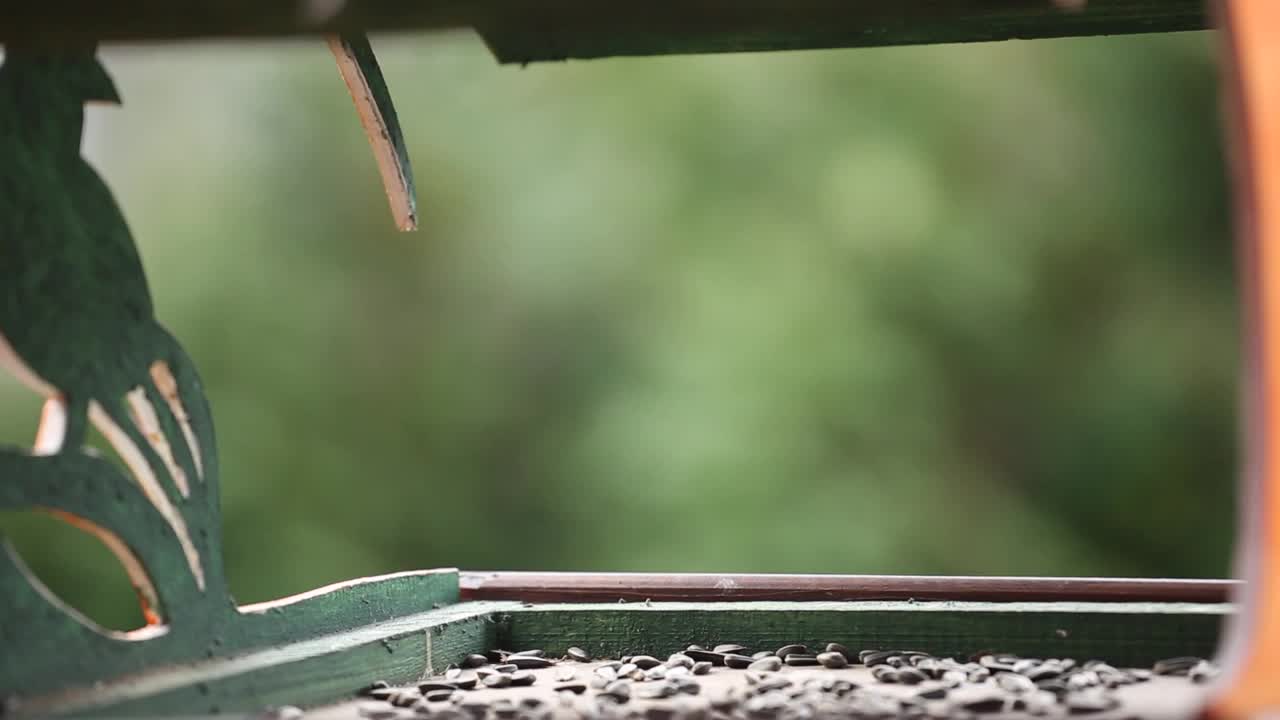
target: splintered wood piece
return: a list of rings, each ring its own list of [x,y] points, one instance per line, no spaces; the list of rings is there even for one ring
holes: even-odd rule
[[[344,81],[350,92],[358,114],[374,154],[397,228],[403,232],[417,229],[416,192],[408,152],[389,91],[367,36],[363,35],[333,35],[327,39]]]
[[[1280,565],[1280,417],[1280,281],[1280,4],[1274,0],[1218,0],[1217,7],[1225,36],[1223,56],[1231,127],[1245,335],[1244,402],[1245,454],[1242,465],[1237,563],[1246,583],[1239,592],[1240,611],[1224,638],[1221,651],[1225,672],[1207,711],[1211,717],[1236,719],[1280,712]]]

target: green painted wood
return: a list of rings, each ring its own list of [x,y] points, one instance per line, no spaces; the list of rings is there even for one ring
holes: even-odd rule
[[[1083,11],[1067,11],[1049,0],[969,2],[939,2],[928,0],[904,0],[868,3],[843,0],[741,2],[726,0],[693,4],[640,2],[616,3],[563,2],[508,6],[492,24],[479,24],[480,33],[500,63],[516,63],[614,57],[892,46],[1199,30],[1206,27],[1203,0],[1090,0]]]
[[[251,35],[279,35],[479,27],[503,62],[628,55],[889,45],[1192,30],[1207,27],[1203,0],[1089,0],[1086,4],[1047,0],[689,0],[543,0],[535,3],[512,0],[474,0],[465,3],[445,0],[352,0],[342,3],[284,0],[189,0],[185,2],[126,0],[104,3],[87,0],[68,0],[57,3],[0,3],[0,42],[18,39],[29,42],[74,39],[139,40]],[[1079,4],[1085,8],[1074,12],[1067,7]]]
[[[574,644],[599,655],[634,653],[669,653],[693,643],[736,642],[767,649],[791,642],[820,643],[837,640],[851,647],[918,649],[945,655],[965,656],[985,651],[1077,658],[1104,658],[1116,664],[1143,666],[1166,656],[1211,654],[1230,605],[1190,603],[1022,603],[865,601],[861,602],[757,602],[531,605],[514,602],[470,602],[375,623],[356,629],[301,640],[263,650],[183,664],[156,667],[96,686],[29,697],[17,708],[20,716],[58,714],[82,716],[143,716],[254,711],[273,704],[318,705],[349,698],[375,679],[404,684],[440,670],[470,653],[496,648],[515,649],[542,648],[555,656]]]
[[[761,603],[655,603],[651,604],[547,605],[520,609],[501,619],[505,631],[498,640],[511,649],[539,647],[554,655],[575,644],[595,654],[671,653],[692,643],[738,642],[758,649],[772,649],[795,641],[817,646],[834,640],[853,648],[911,649],[961,657],[984,651],[1047,657],[1103,658],[1113,663],[1142,666],[1161,658],[1184,655],[1212,656],[1229,604],[1095,603],[861,602]]]
[[[223,567],[217,450],[212,414],[192,359],[156,319],[144,269],[127,224],[107,185],[79,154],[85,101],[120,101],[92,46],[45,50],[8,45],[0,71],[0,266],[0,365],[47,399],[35,450],[0,446],[0,509],[51,513],[95,533],[123,562],[151,619],[147,627],[128,633],[106,631],[66,606],[35,578],[7,542],[0,554],[0,698],[70,697],[122,677],[134,678],[174,666],[231,657],[416,616],[458,599],[457,570],[422,571],[342,583],[292,598],[239,608],[230,597]],[[99,428],[125,462],[123,469],[84,445],[89,424]],[[367,44],[359,62],[362,73],[377,68]],[[390,96],[384,91],[374,100],[389,109]],[[307,660],[322,670],[326,662]]]
[[[416,190],[407,147],[390,92],[368,37],[362,34],[334,36],[329,44],[349,89],[379,167],[397,228],[403,231],[417,230]]]
[[[264,650],[186,664],[157,667],[97,686],[25,698],[16,708],[18,718],[54,715],[118,717],[252,712],[273,704],[315,705],[353,696],[363,687],[380,678],[394,683],[409,683],[460,661],[465,655],[494,647],[499,629],[493,618],[515,603],[470,603],[400,617],[350,631],[320,636]]]

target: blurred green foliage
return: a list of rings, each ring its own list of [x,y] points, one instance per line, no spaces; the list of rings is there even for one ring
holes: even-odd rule
[[[228,570],[239,601],[262,600],[353,576],[414,568],[1053,574],[1219,576],[1227,573],[1234,496],[1237,333],[1232,251],[1211,34],[498,67],[471,34],[377,39],[415,161],[423,229],[395,234],[364,137],[323,43],[110,49],[103,54],[126,100],[123,109],[94,109],[86,150],[113,184],[143,248],[160,314],[200,363],[220,426]],[[81,540],[40,538],[49,526],[10,516],[5,522],[32,564],[61,594],[108,622],[126,627],[137,614],[117,568]],[[0,386],[0,441],[29,443],[39,405],[7,377]]]

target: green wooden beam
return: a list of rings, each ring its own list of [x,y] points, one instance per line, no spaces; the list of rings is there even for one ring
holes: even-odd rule
[[[250,651],[187,663],[162,665],[104,682],[21,699],[16,716],[134,716],[252,712],[271,704],[321,705],[349,698],[376,679],[408,684],[472,653],[494,648],[517,649],[541,648],[556,656],[574,644],[599,655],[645,652],[664,655],[693,643],[737,642],[765,650],[791,642],[818,644],[836,640],[856,648],[874,647],[924,650],[943,655],[966,656],[981,651],[1012,652],[1024,655],[1106,659],[1120,665],[1148,665],[1158,658],[1183,655],[1211,656],[1230,605],[1218,603],[947,602],[939,601],[628,603],[530,605],[512,601],[477,601],[409,615]]]
[[[650,604],[540,605],[516,611],[499,623],[508,630],[498,639],[511,649],[542,648],[555,655],[575,645],[601,656],[638,653],[667,654],[693,643],[737,642],[756,649],[771,649],[797,641],[816,647],[835,640],[852,648],[909,649],[962,658],[978,652],[1009,652],[1032,657],[1101,658],[1118,665],[1145,666],[1161,658],[1185,655],[1209,657],[1215,650],[1223,618],[1229,614],[1231,605],[1188,603],[1091,603],[1069,602],[1004,603],[974,602],[866,602],[654,603]]]
[[[14,707],[15,717],[80,716],[127,717],[154,716],[195,716],[256,711],[270,705],[316,705],[354,696],[359,689],[378,679],[404,684],[440,671],[469,654],[494,647],[498,635],[493,616],[519,606],[515,603],[469,603],[411,615],[265,649],[189,663],[163,665],[106,682],[23,699]]]
[[[416,0],[116,0],[54,0],[42,3],[0,3],[0,42],[42,43],[75,40],[129,41],[238,36],[278,36],[340,32],[477,28],[503,63],[617,56],[875,46],[1197,30],[1207,27],[1203,0],[951,0],[617,0],[608,3],[597,0]]]

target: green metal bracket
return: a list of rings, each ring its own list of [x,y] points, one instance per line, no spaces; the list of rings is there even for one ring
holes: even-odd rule
[[[46,399],[34,450],[0,447],[0,509],[51,513],[97,536],[119,558],[141,598],[149,625],[133,632],[108,632],[65,605],[33,576],[9,544],[0,549],[0,697],[42,697],[162,666],[228,656],[424,612],[458,599],[457,571],[429,571],[356,581],[272,603],[237,608],[229,593],[222,556],[218,455],[212,415],[193,361],[156,318],[146,276],[130,230],[107,185],[80,154],[85,102],[120,102],[113,83],[91,48],[40,50],[8,46],[0,74],[0,365]],[[340,40],[334,47],[351,50],[351,74],[364,93],[355,98],[364,118],[366,98],[385,141],[388,166],[399,174],[394,189],[412,219],[412,181],[390,98],[366,40]],[[116,463],[84,445],[91,425],[103,434],[122,462]]]

